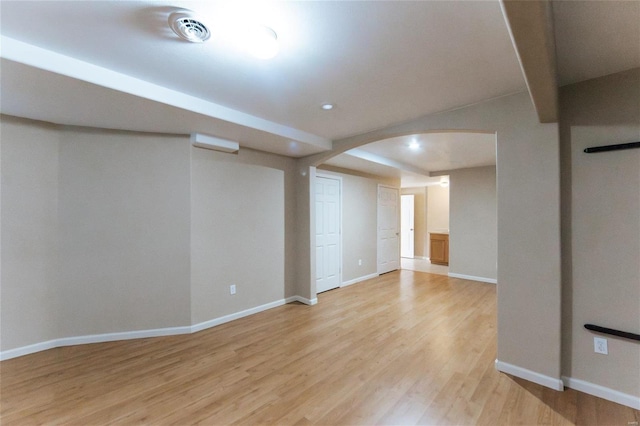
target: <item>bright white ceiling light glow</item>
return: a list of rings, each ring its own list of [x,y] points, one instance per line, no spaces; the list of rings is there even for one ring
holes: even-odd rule
[[[412,150],[418,150],[420,148],[420,144],[416,141],[415,140],[411,141],[408,147]]]
[[[265,26],[258,26],[249,30],[247,37],[248,50],[251,55],[261,59],[270,59],[276,56],[279,50],[277,39],[277,34],[272,29]]]
[[[321,105],[321,107],[322,109],[328,111],[333,109],[334,107],[334,105],[329,103],[325,103]]]

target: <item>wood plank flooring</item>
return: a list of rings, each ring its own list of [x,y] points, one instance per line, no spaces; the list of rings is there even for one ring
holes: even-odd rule
[[[449,278],[445,276],[409,271],[398,271],[358,284],[319,295],[319,305],[290,304],[190,335],[134,340],[60,348],[0,362],[0,422],[3,426],[33,424],[101,425],[107,424],[310,425],[382,424],[389,425],[462,425],[565,424],[638,425],[639,411],[571,390],[557,392],[495,371],[496,343],[496,285]]]

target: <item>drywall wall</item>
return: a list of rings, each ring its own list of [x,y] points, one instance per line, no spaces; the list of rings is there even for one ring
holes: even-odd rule
[[[315,254],[315,229],[310,228],[309,223],[315,223],[315,209],[311,206],[315,206],[315,191],[311,190],[315,180],[316,168],[304,165],[296,164],[295,183],[295,217],[296,231],[295,235],[296,247],[296,267],[295,271],[296,283],[296,294],[308,303],[312,303],[317,302],[316,297],[315,267],[316,259],[312,254]]]
[[[496,188],[496,171],[494,166],[454,170],[450,172],[450,238],[449,269],[450,273],[490,280],[495,280],[497,276],[497,211]]]
[[[242,150],[236,155],[217,152],[193,147],[191,151],[192,160],[191,177],[192,185],[191,214],[192,320],[194,324],[276,301],[285,299],[285,173],[292,161],[279,156],[279,168],[266,167],[261,159],[268,155]],[[230,284],[236,285],[236,295],[230,295]]]
[[[401,195],[414,195],[414,258],[423,258],[428,257],[428,250],[429,248],[427,228],[428,219],[427,214],[427,187],[420,187],[416,188],[401,188]]]
[[[58,208],[58,133],[53,126],[42,124],[34,125],[29,121],[0,116],[1,182],[1,263],[1,315],[0,342],[2,350],[25,346],[60,337],[59,318],[60,302],[56,286],[58,234],[57,230]]]
[[[559,143],[558,124],[539,124],[533,105],[527,93],[519,93],[447,112],[429,115],[406,123],[335,141],[332,152],[324,153],[298,160],[300,167],[314,166],[341,152],[372,142],[396,136],[433,131],[477,131],[497,134],[498,272],[498,367],[553,388],[561,388],[560,370],[561,312]],[[309,232],[313,222],[308,222],[301,232]],[[299,243],[309,246],[309,239]]]
[[[188,137],[57,126],[34,121],[1,116],[2,177],[2,260],[1,315],[2,352],[11,351],[11,356],[30,352],[27,345],[36,345],[36,350],[56,345],[43,343],[58,339],[189,326],[212,320],[296,295],[296,177],[295,160],[244,149],[238,156],[191,148]],[[228,299],[230,283],[237,284],[236,298]]]
[[[598,385],[640,398],[640,344],[613,337],[608,337],[608,355],[594,354],[593,337],[598,335],[584,329],[583,324],[590,323],[640,334],[640,149],[591,154],[582,152],[585,147],[640,141],[640,68],[629,71],[564,87],[560,91],[563,180],[562,207],[563,233],[563,375]]]
[[[376,273],[377,267],[376,263],[377,197],[377,185],[375,181],[359,177],[342,174],[328,173],[322,170],[318,170],[316,175],[338,175],[342,177],[342,282],[349,281],[364,276]],[[362,259],[362,265],[358,266],[358,259]]]
[[[65,303],[60,324],[65,336],[85,335],[190,325],[189,205],[190,189],[189,169],[190,163],[188,142],[182,137],[86,129],[68,128],[60,133],[59,169],[59,278],[56,291]]]
[[[429,241],[429,237],[428,233],[433,232],[441,232],[450,228],[450,192],[449,187],[443,187],[439,185],[432,185],[427,187],[427,241]],[[427,243],[425,251],[426,252],[425,256],[429,257],[430,244]]]

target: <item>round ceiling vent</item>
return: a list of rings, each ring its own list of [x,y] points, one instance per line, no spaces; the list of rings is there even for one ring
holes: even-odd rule
[[[180,11],[178,12],[174,12],[169,16],[168,23],[172,30],[181,38],[188,41],[197,43],[206,41],[212,35],[206,25],[194,14],[188,11]]]

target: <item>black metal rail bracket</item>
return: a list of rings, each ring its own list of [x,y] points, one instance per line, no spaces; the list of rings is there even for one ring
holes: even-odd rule
[[[638,334],[627,332],[622,331],[599,326],[591,324],[585,324],[584,327],[589,330],[600,333],[602,333],[637,341],[640,341],[640,335]]]
[[[622,150],[629,149],[640,148],[640,142],[631,142],[629,143],[617,144],[611,145],[592,147],[585,148],[584,151],[586,153],[595,153],[611,151]]]

